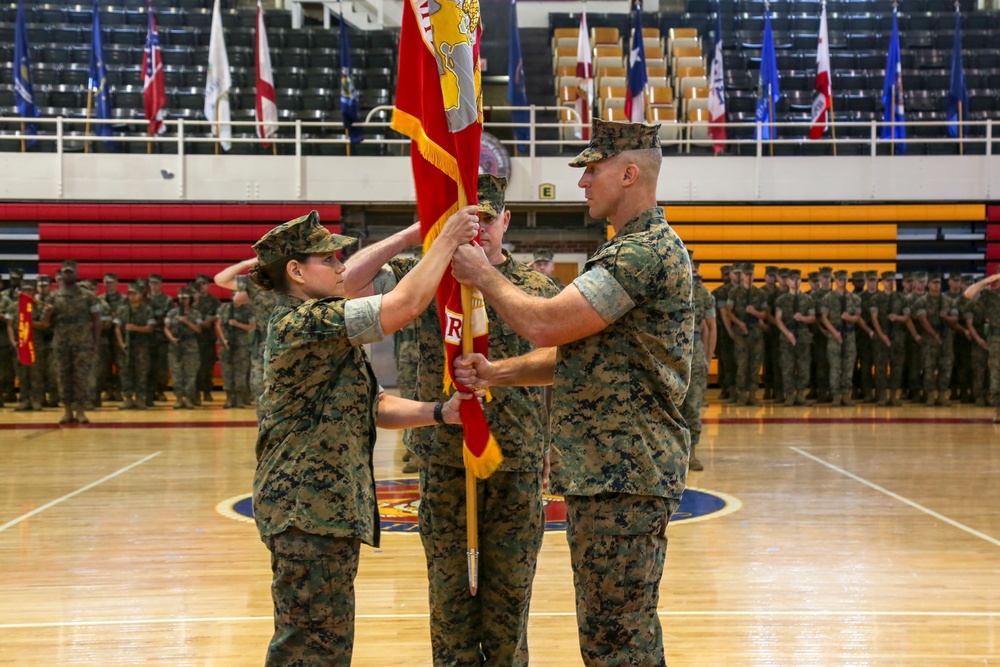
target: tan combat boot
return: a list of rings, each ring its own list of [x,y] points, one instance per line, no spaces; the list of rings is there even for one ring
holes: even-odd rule
[[[842,404],[842,397],[840,393],[832,394],[831,403],[831,407],[840,407]]]
[[[786,395],[783,405],[787,407],[791,407],[797,405],[797,400],[798,392],[793,391],[789,391]]]
[[[760,404],[757,398],[757,390],[751,390],[747,392],[746,405],[749,406],[757,406]]]
[[[926,403],[928,406],[932,406],[936,404],[937,398],[937,391],[928,391],[926,394]]]
[[[842,395],[842,402],[841,400],[843,406],[851,407],[856,405],[855,401],[851,397],[850,392],[847,392]]]
[[[878,406],[886,406],[888,403],[888,390],[876,390],[876,395],[877,399],[875,405]]]
[[[889,390],[889,405],[896,407],[903,405],[900,399],[900,390]]]

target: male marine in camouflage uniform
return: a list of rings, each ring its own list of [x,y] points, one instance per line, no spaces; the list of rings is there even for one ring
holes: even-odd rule
[[[874,369],[875,347],[882,342],[876,337],[870,337],[866,335],[860,324],[855,326],[855,334],[858,346],[858,377],[856,389],[860,400],[865,403],[875,403],[878,399],[875,392]],[[860,297],[861,309],[860,315],[869,329],[873,330],[871,306],[872,300],[878,293],[878,286],[879,276],[877,270],[859,272],[864,284],[862,290],[855,293]]]
[[[830,388],[830,369],[827,351],[828,334],[820,319],[820,307],[824,299],[831,291],[831,282],[833,274],[832,267],[824,266],[819,269],[817,277],[816,287],[811,289],[809,293],[817,312],[816,322],[812,325],[813,331],[813,385],[816,390],[816,403],[826,403],[831,401]]]
[[[927,293],[913,303],[912,309],[922,328],[921,334],[923,338],[923,384],[927,405],[946,406],[950,404],[947,394],[954,362],[954,351],[953,330],[950,324],[958,321],[958,308],[947,295],[942,293],[942,278],[939,273],[929,274]]]
[[[966,300],[963,294],[964,290],[967,285],[963,285],[963,276],[956,272],[951,272],[948,276],[948,285],[947,296],[958,310],[959,316],[956,322],[949,324],[954,332],[953,336],[954,362],[950,387],[951,391],[951,399],[964,403],[972,403],[972,378],[971,359],[972,337],[966,326],[963,315]]]
[[[528,665],[527,625],[531,589],[545,524],[542,496],[545,451],[544,394],[540,386],[521,389],[498,388],[484,407],[485,416],[505,458],[496,473],[477,483],[480,535],[479,590],[476,597],[469,596],[466,550],[465,485],[461,427],[443,425],[410,431],[405,443],[414,450],[420,477],[419,527],[428,567],[431,641],[434,665],[482,665],[511,665]],[[507,180],[493,175],[480,175],[478,184],[480,241],[490,261],[508,281],[530,294],[547,298],[560,292],[547,276],[516,261],[501,247],[510,216],[503,203]],[[419,227],[413,226],[352,256],[348,262],[347,292],[349,296],[389,292],[417,263],[417,258],[390,258],[419,240]],[[438,307],[433,302],[415,322],[417,356],[416,400],[440,401],[445,364]],[[500,318],[487,300],[490,358],[500,359],[524,354],[536,349]]]
[[[869,306],[873,328],[877,334],[873,341],[873,361],[874,365],[877,405],[882,406],[888,405],[897,406],[901,405],[899,394],[903,382],[907,333],[906,325],[910,312],[909,304],[904,294],[895,290],[895,272],[890,270],[882,273],[883,289],[872,296]]]
[[[247,303],[239,305],[231,301],[220,304],[216,323],[216,333],[220,342],[220,363],[224,389],[227,395],[223,408],[256,407],[255,402],[251,402],[249,389],[250,345],[250,337],[256,330],[256,325],[251,308]]]
[[[44,407],[58,407],[58,397],[59,397],[57,364],[53,350],[53,339],[54,331],[51,325],[36,334],[36,355],[43,369],[45,393]],[[52,280],[50,276],[42,274],[38,276],[37,281],[38,297],[43,303],[51,305],[52,285]]]
[[[17,351],[9,345],[8,339],[4,335],[0,341],[0,407],[4,401],[13,402],[17,400],[15,381],[17,370]],[[8,285],[0,291],[0,303],[5,305],[16,301],[20,288],[24,272],[19,268],[10,268]]]
[[[961,315],[971,336],[972,395],[975,405],[979,407],[986,407],[989,396],[987,382],[987,376],[990,359],[989,349],[990,327],[986,320],[982,297],[978,294],[972,298],[967,298],[964,290]],[[966,290],[975,283],[969,275],[965,288]]]
[[[717,380],[721,390],[719,396],[720,400],[736,399],[735,380],[735,362],[733,341],[730,320],[728,316],[728,309],[726,305],[729,293],[733,287],[734,282],[732,265],[721,266],[722,284],[711,292],[716,304],[716,314],[718,338],[718,353]]]
[[[201,274],[196,278],[193,290],[197,290],[196,299],[193,306],[201,313],[202,323],[202,328],[198,338],[199,365],[197,373],[195,393],[192,399],[194,406],[200,406],[203,401],[213,401],[211,394],[213,388],[215,364],[218,358],[216,346],[217,342],[215,330],[215,323],[220,303],[219,299],[208,292],[211,280],[207,275]]]
[[[148,384],[149,372],[151,338],[156,326],[156,317],[152,306],[145,296],[146,284],[142,281],[137,280],[128,285],[126,302],[120,306],[114,318],[116,345],[118,350],[119,372],[124,400],[118,409],[147,409],[151,390]]]
[[[783,376],[783,386],[785,390],[784,406],[806,405],[806,393],[809,385],[813,343],[810,325],[815,322],[815,309],[811,296],[801,292],[801,270],[792,269],[787,272],[788,293],[782,295],[777,298],[774,305],[774,316],[775,328],[780,332],[780,369]]]
[[[173,300],[163,290],[163,279],[160,274],[149,274],[148,281],[149,288],[148,301],[153,310],[156,322],[154,331],[150,338],[150,367],[149,378],[147,383],[150,393],[147,403],[151,405],[154,400],[165,401],[169,375],[169,363],[168,358],[169,344],[163,328],[166,315],[173,307]]]
[[[779,289],[778,278],[779,267],[775,266],[765,266],[765,284],[760,289],[764,295],[767,315],[763,323],[765,327],[762,334],[763,338],[763,353],[762,362],[763,370],[764,400],[784,401],[779,354],[779,339],[782,335],[773,324],[774,305],[776,300],[783,292]]]
[[[59,386],[64,412],[59,423],[90,423],[84,411],[87,404],[92,398],[94,387],[94,365],[99,347],[101,332],[101,303],[95,294],[78,286],[77,281],[77,263],[71,259],[62,263],[62,286],[52,294],[54,336],[53,341],[53,350],[58,362]]]
[[[193,295],[191,288],[183,287],[178,289],[177,305],[168,312],[165,319],[164,330],[170,344],[168,355],[173,388],[176,398],[174,409],[192,408],[199,404],[194,401],[198,393],[196,385],[200,361],[198,344],[202,323],[202,313],[192,305]]]
[[[986,331],[985,338],[988,343],[989,353],[989,404],[996,408],[994,423],[1000,423],[1000,291],[993,286],[1000,278],[1000,273],[996,273],[975,283],[965,290],[964,295],[970,299],[979,299],[982,308]]]
[[[908,296],[908,301],[912,315],[907,325],[909,333],[906,349],[908,375],[907,380],[911,401],[915,403],[923,403],[927,400],[923,385],[923,338],[925,333],[916,320],[914,303],[925,295],[928,276],[926,271],[913,272],[911,282],[912,289]]]
[[[702,429],[702,419],[701,415],[707,386],[709,368],[715,345],[716,329],[716,313],[714,297],[703,285],[701,276],[697,274],[698,262],[692,261],[694,285],[693,306],[695,318],[691,378],[687,394],[681,407],[681,412],[690,429],[691,437],[691,447],[689,461],[689,470],[699,471],[705,468],[696,455],[696,448],[700,440]]]
[[[122,401],[120,370],[121,361],[120,356],[121,351],[118,346],[113,322],[115,315],[127,301],[126,295],[118,290],[119,283],[117,273],[106,272],[103,277],[105,292],[98,298],[107,306],[102,308],[102,335],[99,364],[97,368],[95,404],[100,405],[102,391],[106,399],[112,401]]]
[[[481,251],[469,245],[458,248],[453,259],[453,273],[459,281],[476,283],[486,299],[516,331],[544,348],[525,356],[491,363],[473,354],[461,360],[455,374],[463,384],[476,386],[493,380],[514,385],[554,379],[550,432],[552,455],[551,492],[565,495],[568,539],[574,576],[581,652],[586,665],[665,666],[662,631],[657,610],[666,546],[665,529],[681,498],[687,473],[690,433],[679,411],[688,387],[693,346],[692,278],[688,253],[656,203],[656,184],[662,157],[656,126],[594,120],[591,144],[570,164],[587,168],[580,180],[592,218],[609,220],[617,234],[597,249],[575,281],[553,299],[528,298],[489,267]]]
[[[35,361],[31,364],[20,363],[19,355],[15,357],[21,401],[14,411],[39,411],[43,410],[44,394],[44,366],[38,354],[38,344],[42,331],[49,327],[52,308],[36,298],[36,280],[25,280],[21,282],[19,293],[35,299],[31,306],[31,328],[33,332],[32,340],[35,351]],[[6,333],[14,352],[18,354],[18,333],[20,301],[19,295],[17,300],[11,302],[6,314]]]
[[[819,306],[820,319],[828,333],[827,346],[827,356],[830,373],[831,404],[835,407],[842,405],[854,406],[851,396],[852,371],[854,367],[857,351],[854,324],[861,324],[865,335],[871,335],[871,330],[860,316],[860,297],[847,291],[846,286],[848,274],[847,270],[839,270],[834,275],[837,287],[824,297]]]
[[[767,316],[767,305],[765,293],[753,285],[754,264],[748,262],[740,265],[742,272],[742,285],[731,290],[727,301],[730,311],[733,335],[737,382],[736,387],[740,395],[739,402],[744,405],[753,406],[760,405],[757,398],[758,378],[763,360],[764,343],[763,338],[763,323]]]

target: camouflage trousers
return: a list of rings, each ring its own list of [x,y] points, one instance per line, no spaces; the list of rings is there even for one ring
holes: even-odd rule
[[[718,336],[718,343],[717,347],[718,357],[718,381],[721,388],[734,388],[736,379],[733,339],[729,335],[723,324],[719,321],[717,326]]]
[[[971,347],[977,345],[973,341],[960,334],[953,334],[953,349],[954,355],[952,387],[962,392],[971,391],[972,376],[971,359]]]
[[[94,370],[94,398],[98,398],[101,392],[108,392],[110,397],[120,392],[120,379],[121,351],[117,344],[113,330],[101,333],[98,365]]]
[[[94,387],[94,373],[93,368],[95,357],[92,339],[88,337],[77,340],[56,340],[53,347],[57,362],[60,399],[66,409],[83,409],[87,402],[92,399]]]
[[[705,350],[700,336],[696,336],[694,340],[690,381],[687,393],[680,409],[681,414],[690,428],[692,447],[699,443],[702,430],[702,408],[708,380],[708,366],[705,362]]]
[[[828,341],[828,336],[821,332],[814,330],[812,351],[813,355],[812,365],[813,369],[812,375],[813,381],[813,386],[819,391],[826,391],[830,384],[830,367],[827,353]]]
[[[192,337],[180,339],[179,344],[171,344],[169,350],[169,364],[172,380],[174,393],[179,398],[183,396],[189,399],[195,397],[196,385],[196,377],[199,367],[198,341]]]
[[[736,334],[733,339],[736,370],[736,377],[735,386],[738,391],[756,391],[758,387],[758,375],[761,369],[763,359],[764,345],[762,331],[755,325],[750,325],[748,335]]]
[[[421,461],[419,474],[421,498],[418,511],[419,528],[427,562],[432,651],[434,667],[467,667],[478,664],[493,667],[528,665],[527,625],[532,585],[545,524],[542,496],[541,472],[496,472],[489,479],[477,481],[479,534],[479,583],[477,596],[471,597],[468,584],[465,470]]]
[[[937,391],[941,392],[947,390],[951,383],[951,378],[954,361],[953,337],[946,332],[942,337],[942,341],[940,345],[929,336],[924,336],[922,341],[923,361],[923,387],[925,392]]]
[[[904,330],[890,336],[890,347],[886,349],[880,340],[875,352],[886,355],[888,367],[888,387],[892,390],[898,390],[903,387],[906,374],[906,350],[908,335]],[[876,359],[876,367],[882,362]]]
[[[154,331],[150,345],[150,357],[148,381],[148,386],[151,392],[166,392],[168,384],[169,370],[168,352],[170,344],[162,331]]]
[[[780,367],[783,380],[783,387],[786,392],[805,391],[809,387],[812,356],[812,341],[809,335],[802,336],[800,327],[795,346],[783,335],[780,341]]]
[[[857,349],[857,358],[856,365],[858,370],[856,386],[860,388],[863,398],[867,399],[874,388],[874,348],[877,337],[872,339],[860,326],[855,325],[855,334]]]
[[[17,365],[17,375],[19,386],[21,404],[29,404],[39,407],[44,403],[45,393],[45,368],[43,359],[36,351],[36,358],[35,363],[29,365],[21,364],[16,356],[14,361]]]
[[[586,667],[612,667],[624,665],[640,665],[644,667],[665,667],[662,629],[657,612],[660,585],[667,547],[666,528],[673,509],[666,498],[609,493],[596,496],[566,496],[567,534],[573,571],[581,653]]]
[[[763,334],[763,379],[765,389],[772,389],[777,396],[783,394],[785,390],[780,362],[780,340],[783,336],[776,326],[769,326],[768,330]]]
[[[5,332],[0,339],[0,400],[10,400],[15,394],[15,381],[17,361],[17,350],[10,344]]]
[[[229,350],[220,346],[220,364],[224,389],[228,393],[235,393],[249,395],[249,383],[250,349],[247,344],[237,345],[230,344]]]
[[[274,633],[268,646],[265,667],[348,667],[351,663],[354,642],[355,604],[354,582],[358,567],[360,544],[358,539],[325,537],[293,531],[287,531],[265,541],[271,553],[272,580],[272,597],[274,609]]]
[[[987,385],[987,377],[989,370],[989,363],[991,356],[988,346],[985,350],[977,343],[973,341],[971,352],[971,372],[972,394],[974,399],[982,398],[988,401],[990,397]]]
[[[829,386],[832,394],[850,394],[852,387],[853,373],[857,352],[855,335],[853,331],[842,333],[842,343],[838,343],[836,339],[831,336],[827,341],[827,358],[829,370]]]
[[[132,339],[128,344],[128,349],[124,352],[118,349],[119,373],[122,388],[123,398],[144,401],[151,397],[148,382],[150,359],[150,347],[147,339],[139,341],[134,333]]]
[[[209,392],[213,390],[215,364],[218,359],[216,344],[217,343],[214,330],[201,332],[197,338],[197,346],[199,358],[199,363],[196,372],[196,390],[200,392]]]

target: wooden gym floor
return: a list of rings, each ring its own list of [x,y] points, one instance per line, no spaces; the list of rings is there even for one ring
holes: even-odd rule
[[[660,605],[670,666],[1000,665],[1000,427],[991,424],[992,411],[980,408],[738,408],[709,407],[700,455],[707,469],[690,475],[689,486],[730,496],[728,515],[672,524]],[[0,411],[0,454],[4,472],[0,495],[0,665],[193,665],[238,666],[261,664],[271,629],[269,557],[251,524],[223,515],[216,507],[249,494],[254,466],[254,421],[250,410],[222,410],[218,401],[211,407],[186,412],[160,408],[145,412],[93,411],[91,426],[57,427],[58,410],[29,414]],[[424,560],[417,534],[386,533],[380,550],[363,547],[358,581],[355,666],[430,666]],[[579,666],[571,571],[563,532],[547,532],[535,582],[529,638],[533,666]],[[376,451],[376,477],[400,479],[402,445],[396,433],[382,432]]]

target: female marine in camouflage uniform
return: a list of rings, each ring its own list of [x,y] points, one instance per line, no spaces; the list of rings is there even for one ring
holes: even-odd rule
[[[256,451],[258,463],[253,486],[253,508],[258,529],[272,556],[275,631],[269,646],[265,665],[350,665],[353,647],[354,585],[361,543],[379,546],[379,522],[372,465],[376,426],[395,429],[459,422],[459,402],[469,395],[455,395],[446,403],[420,403],[382,393],[362,344],[378,341],[416,318],[428,305],[456,247],[473,239],[477,227],[472,206],[451,216],[422,262],[389,295],[344,300],[343,265],[334,253],[350,245],[354,239],[332,234],[321,225],[316,211],[271,230],[254,247],[258,260],[249,277],[264,289],[277,291],[279,297],[269,322],[265,353],[264,389]]]

